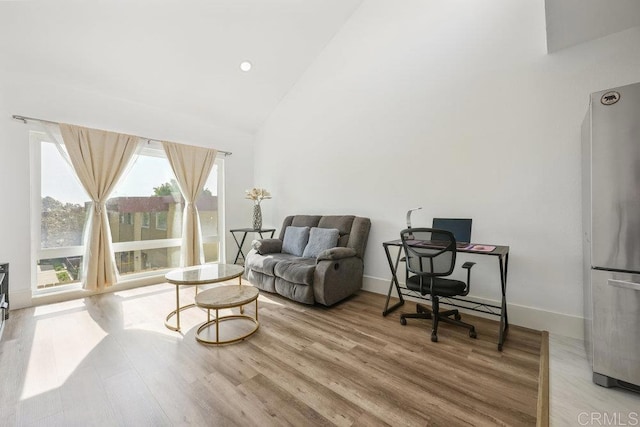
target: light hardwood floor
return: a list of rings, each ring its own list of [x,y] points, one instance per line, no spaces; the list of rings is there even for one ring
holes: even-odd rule
[[[550,340],[550,426],[618,425],[635,426],[640,425],[640,394],[618,388],[604,388],[592,383],[592,373],[587,360],[583,341],[551,334]],[[609,421],[605,421],[605,412]],[[614,416],[617,421],[612,423]]]
[[[512,326],[503,352],[496,351],[497,325],[487,319],[471,318],[478,332],[478,340],[470,339],[464,329],[443,324],[439,333],[440,343],[431,343],[428,321],[413,320],[406,327],[399,324],[399,310],[385,318],[381,316],[385,296],[363,292],[332,308],[303,306],[270,294],[261,294],[259,311],[260,331],[243,342],[221,347],[204,346],[196,342],[194,332],[207,315],[198,309],[185,310],[182,320],[183,334],[167,330],[162,322],[175,303],[174,286],[163,284],[50,305],[13,311],[0,344],[2,384],[0,391],[0,425],[125,425],[129,426],[190,425],[337,425],[341,426],[400,425],[535,425],[540,332]],[[184,302],[193,296],[193,288],[183,289]],[[412,311],[415,305],[407,302],[403,308]]]

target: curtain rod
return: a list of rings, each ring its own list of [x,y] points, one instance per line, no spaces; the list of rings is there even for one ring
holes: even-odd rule
[[[48,120],[18,115],[12,115],[13,119],[21,121],[26,124],[29,121],[38,121],[38,122],[54,124],[58,125],[61,123]],[[132,135],[142,139],[150,141],[159,142],[163,142],[156,139],[143,137],[135,135]],[[215,150],[219,153],[223,153],[225,157],[232,155],[232,152],[220,150]]]

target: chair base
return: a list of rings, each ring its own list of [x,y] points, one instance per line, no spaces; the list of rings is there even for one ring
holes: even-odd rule
[[[457,309],[441,311],[438,310],[439,302],[435,297],[432,301],[436,309],[434,310],[422,304],[418,303],[416,305],[416,313],[402,313],[400,317],[400,323],[403,325],[407,325],[406,318],[423,319],[432,319],[433,321],[431,341],[438,342],[437,331],[439,321],[463,327],[469,329],[469,336],[474,339],[477,338],[477,334],[473,325],[461,321],[461,317]]]

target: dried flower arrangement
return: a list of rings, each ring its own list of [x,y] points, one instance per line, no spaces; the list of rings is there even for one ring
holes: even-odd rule
[[[250,190],[245,190],[245,198],[253,200],[255,203],[259,205],[262,200],[265,199],[269,199],[271,198],[271,194],[266,189],[262,188],[253,188]]]

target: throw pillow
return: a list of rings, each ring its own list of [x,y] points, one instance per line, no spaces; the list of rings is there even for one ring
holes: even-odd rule
[[[285,231],[282,247],[282,252],[298,256],[302,256],[303,253],[309,239],[309,227],[304,227],[288,226]]]
[[[310,231],[309,240],[305,248],[302,257],[314,258],[324,251],[336,247],[339,237],[339,229],[330,228],[332,229],[312,227]]]

